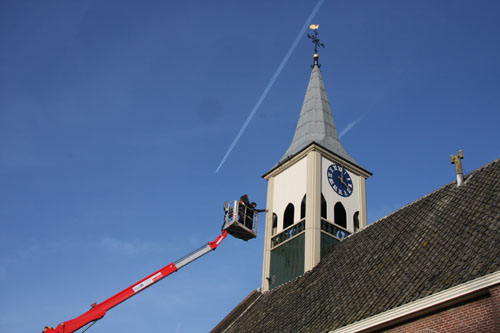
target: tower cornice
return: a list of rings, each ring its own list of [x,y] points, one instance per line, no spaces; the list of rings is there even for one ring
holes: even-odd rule
[[[317,150],[325,157],[338,162],[342,164],[346,168],[357,174],[358,174],[366,178],[370,177],[372,174],[371,172],[361,167],[357,164],[347,160],[341,156],[336,154],[316,143],[312,142],[307,146],[293,156],[287,159],[281,161],[277,164],[269,171],[262,175],[262,178],[268,180],[273,177],[282,172],[296,163],[307,156],[311,151]]]

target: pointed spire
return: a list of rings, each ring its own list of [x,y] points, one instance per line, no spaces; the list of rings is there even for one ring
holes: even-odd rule
[[[279,161],[281,163],[297,154],[312,143],[315,143],[346,160],[351,162],[357,165],[357,163],[346,151],[341,144],[333,118],[330,106],[318,63],[317,52],[314,57],[315,62],[313,66],[311,75],[295,132],[292,142],[285,154]]]

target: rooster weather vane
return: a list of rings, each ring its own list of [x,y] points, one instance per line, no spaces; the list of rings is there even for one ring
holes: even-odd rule
[[[314,53],[315,51],[314,58],[314,65],[312,65],[313,68],[316,64],[319,68],[320,66],[318,63],[318,59],[319,57],[318,52],[318,48],[323,47],[324,49],[325,45],[321,43],[319,38],[318,37],[318,31],[319,25],[317,24],[312,24],[308,27],[315,32],[312,34],[307,33],[307,37],[311,39],[314,45]]]

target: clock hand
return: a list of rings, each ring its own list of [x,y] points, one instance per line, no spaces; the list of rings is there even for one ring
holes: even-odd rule
[[[344,181],[342,176],[342,178],[339,176],[337,176],[338,178],[341,182],[346,188],[348,187],[346,183]]]
[[[341,170],[341,176],[340,180],[342,183],[346,188],[347,189],[349,190],[348,185],[344,182],[343,175],[344,171],[342,165],[341,168],[342,172]]]

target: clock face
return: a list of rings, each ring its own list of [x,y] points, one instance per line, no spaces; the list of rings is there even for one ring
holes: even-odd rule
[[[353,191],[353,186],[351,177],[347,171],[339,164],[334,163],[328,167],[327,173],[328,181],[334,191],[338,194],[343,197],[347,197],[351,195]]]

